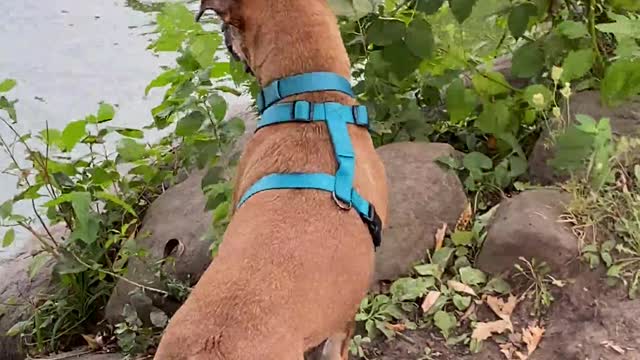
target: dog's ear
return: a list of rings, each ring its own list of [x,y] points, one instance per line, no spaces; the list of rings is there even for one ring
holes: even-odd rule
[[[213,10],[225,23],[230,21],[231,15],[231,10],[234,4],[241,0],[201,0],[200,10],[196,18],[198,22],[200,19],[207,10]]]

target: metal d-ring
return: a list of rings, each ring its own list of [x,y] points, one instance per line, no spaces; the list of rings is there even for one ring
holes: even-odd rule
[[[352,202],[346,203],[346,202],[339,199],[334,191],[332,193],[334,201],[339,208],[343,210],[348,211],[352,209],[353,207]]]

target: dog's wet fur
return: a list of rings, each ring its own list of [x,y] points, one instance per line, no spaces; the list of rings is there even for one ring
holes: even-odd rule
[[[337,206],[329,192],[311,190],[272,190],[256,194],[234,213],[216,258],[200,280],[185,303],[171,320],[155,356],[159,360],[302,360],[304,352],[321,344],[320,359],[347,359],[347,349],[359,303],[365,297],[372,278],[374,263],[374,247],[367,227],[354,210],[347,212]],[[325,0],[204,0],[201,8],[214,10],[232,31],[227,41],[238,57],[248,65],[263,86],[276,79],[307,72],[328,71],[350,78],[350,65],[335,18]],[[264,176],[273,173],[312,172],[336,173],[336,163],[332,145],[325,123],[288,123],[261,129],[248,143],[240,160],[234,191],[234,204],[249,187]],[[385,224],[387,216],[387,187],[384,169],[366,129],[349,125],[349,131],[356,154],[355,188],[374,205]],[[337,92],[317,92],[292,97],[284,101],[304,100],[315,102],[334,101],[353,106],[356,101]]]

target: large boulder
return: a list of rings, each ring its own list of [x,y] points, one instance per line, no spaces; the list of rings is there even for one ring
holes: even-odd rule
[[[573,95],[570,100],[571,122],[575,123],[575,115],[583,114],[591,116],[598,121],[603,118],[609,118],[614,135],[623,136],[640,136],[640,100],[631,101],[616,107],[611,108],[602,103],[599,92],[595,91],[585,91]],[[551,185],[567,180],[567,175],[559,174],[547,163],[554,157],[554,149],[550,144],[549,132],[545,131],[536,143],[534,148],[529,158],[529,182],[542,185]]]
[[[393,280],[411,271],[413,264],[425,258],[428,249],[433,249],[437,229],[444,223],[454,227],[465,208],[467,200],[463,187],[457,175],[436,162],[438,158],[448,156],[457,156],[456,152],[449,144],[404,142],[386,145],[379,148],[378,152],[385,165],[389,189],[389,216],[388,225],[383,234],[383,242],[376,254],[376,264],[375,281],[386,280]]]
[[[144,323],[150,323],[149,315],[154,306],[170,314],[176,311],[179,306],[179,302],[148,290],[144,295],[140,294],[141,287],[132,284],[132,282],[151,288],[167,291],[166,284],[154,265],[171,256],[171,261],[165,262],[161,268],[163,273],[180,282],[190,286],[195,284],[210,263],[210,249],[211,241],[205,237],[211,223],[211,214],[205,210],[206,199],[201,189],[202,172],[197,172],[192,174],[183,182],[171,188],[154,201],[146,213],[136,244],[139,247],[147,250],[147,256],[143,258],[130,258],[128,265],[128,271],[126,277],[131,281],[119,280],[106,307],[106,318],[113,324],[123,321],[123,311],[126,304],[133,305]]]
[[[22,353],[18,337],[10,337],[5,334],[18,322],[26,320],[31,316],[32,304],[36,303],[47,294],[52,282],[53,269],[55,262],[51,259],[47,260],[38,272],[32,278],[29,273],[31,265],[35,256],[43,256],[40,244],[35,238],[29,238],[26,242],[18,246],[0,260],[0,359],[7,360],[23,360],[26,356]],[[64,225],[56,225],[48,229],[57,240],[62,241],[69,233]],[[43,232],[42,236],[47,236]]]
[[[201,183],[205,172],[197,171],[188,175],[185,180],[171,188],[157,199],[147,211],[137,242],[138,246],[149,251],[145,259],[130,259],[128,266],[127,281],[119,280],[106,307],[106,318],[113,324],[120,322],[124,319],[122,314],[126,304],[132,305],[143,322],[147,325],[151,324],[150,313],[160,310],[171,316],[177,310],[181,303],[178,299],[167,297],[153,291],[142,291],[141,287],[132,284],[131,282],[155,289],[166,291],[166,281],[162,279],[154,265],[170,256],[172,260],[162,265],[162,274],[184,285],[191,286],[195,284],[211,262],[210,247],[213,240],[208,232],[211,224],[211,213],[205,210],[206,200],[201,188]],[[227,163],[239,155],[255,130],[257,123],[257,116],[248,97],[242,97],[229,100],[225,122],[239,117],[245,124],[245,133],[240,138],[233,149],[222,162]]]
[[[552,189],[526,191],[502,202],[490,220],[487,230],[487,236],[476,263],[477,267],[487,272],[496,274],[511,270],[521,256],[529,260],[533,258],[539,261],[544,261],[551,266],[552,270],[564,269],[567,264],[576,259],[580,252],[578,240],[573,233],[569,224],[560,221],[560,217],[564,213],[571,198],[569,194]]]

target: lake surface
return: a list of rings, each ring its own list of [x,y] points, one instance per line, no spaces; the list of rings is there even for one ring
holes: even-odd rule
[[[18,86],[9,94],[11,98],[17,98],[18,130],[37,132],[45,128],[47,121],[49,127],[62,129],[69,121],[78,120],[96,111],[99,102],[103,101],[119,106],[114,124],[140,128],[151,122],[150,110],[161,101],[162,91],[152,92],[148,98],[144,98],[144,90],[149,81],[161,72],[160,66],[171,64],[173,58],[170,54],[157,57],[145,48],[154,37],[150,33],[153,29],[154,10],[158,9],[157,3],[131,0],[1,0],[0,5],[0,81],[6,77],[18,80]],[[15,194],[15,179],[5,174],[0,174],[0,204]],[[9,163],[9,157],[0,150],[0,168],[5,168]],[[10,139],[8,129],[0,125],[0,135]],[[30,204],[23,204],[18,210],[27,214],[30,210]],[[0,250],[0,255],[11,250]]]

